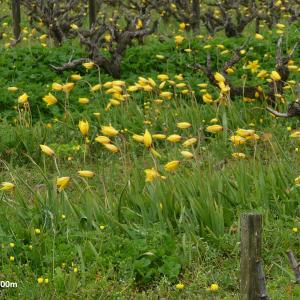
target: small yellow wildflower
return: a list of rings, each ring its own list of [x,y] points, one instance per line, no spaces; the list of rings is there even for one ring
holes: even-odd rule
[[[42,284],[44,282],[44,278],[43,277],[39,277],[37,280],[38,284]]]
[[[209,289],[210,291],[214,292],[218,291],[219,287],[220,286],[216,283],[215,283],[211,284],[211,285]]]
[[[182,283],[178,283],[177,285],[176,283],[176,287],[175,285],[176,289],[182,290],[180,289],[184,289],[185,285]]]

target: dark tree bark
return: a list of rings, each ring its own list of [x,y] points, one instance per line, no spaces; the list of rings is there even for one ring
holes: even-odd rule
[[[152,18],[148,7],[144,14],[141,10],[138,15],[132,14],[132,12],[125,11],[124,16],[126,24],[122,27],[120,27],[118,22],[121,16],[118,14],[114,16],[108,21],[108,17],[104,16],[98,19],[96,23],[88,30],[78,30],[77,32],[80,38],[80,42],[86,49],[88,58],[83,58],[72,61],[60,66],[52,66],[55,70],[60,71],[73,68],[87,61],[93,62],[98,66],[103,69],[114,78],[121,78],[121,63],[127,49],[132,43],[134,39],[141,39],[151,34],[156,30],[159,20],[152,22]],[[136,27],[138,19],[142,22],[142,27]],[[107,49],[108,55],[103,55],[102,49]],[[108,41],[106,38],[107,31],[111,37]]]
[[[21,20],[20,2],[20,0],[12,0],[12,9],[13,25],[13,29],[15,40],[19,40],[21,32],[21,24],[20,26]]]
[[[193,31],[195,34],[199,33],[200,29],[200,0],[193,0],[192,5],[192,12],[191,23],[191,27]]]
[[[96,5],[96,0],[89,0],[89,19],[90,29],[96,22],[97,9],[96,7],[97,3]]]

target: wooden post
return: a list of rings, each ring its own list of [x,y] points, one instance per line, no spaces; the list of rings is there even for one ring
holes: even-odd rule
[[[288,251],[287,252],[287,253],[289,260],[294,272],[295,276],[295,283],[299,284],[300,282],[300,272],[299,265],[292,251],[290,250]]]
[[[267,293],[266,282],[266,281],[263,269],[263,265],[261,260],[258,260],[257,263],[257,277],[258,281],[259,297],[258,299],[263,300],[269,300]]]
[[[240,288],[242,300],[255,300],[260,299],[259,280],[258,281],[257,263],[261,258],[262,234],[262,215],[257,213],[246,213],[241,216],[241,262],[240,266],[241,278]]]
[[[13,25],[13,29],[15,40],[17,40],[20,38],[21,30],[21,25],[20,27],[21,19],[20,4],[20,0],[12,0],[12,11]]]
[[[90,29],[96,21],[97,10],[96,7],[96,0],[89,0],[89,19]]]

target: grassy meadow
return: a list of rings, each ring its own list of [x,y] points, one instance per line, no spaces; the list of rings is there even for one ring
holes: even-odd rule
[[[24,21],[22,41],[15,47],[7,47],[11,33],[11,19],[0,25],[4,33],[0,49],[0,183],[0,214],[1,280],[18,283],[18,288],[0,289],[1,299],[239,299],[240,245],[239,219],[242,212],[257,211],[264,215],[263,254],[268,292],[272,299],[300,299],[300,287],[293,284],[294,276],[285,252],[290,248],[300,259],[300,205],[299,122],[297,118],[279,119],[266,111],[267,100],[229,97],[227,92],[210,84],[205,74],[191,67],[197,63],[205,64],[207,53],[210,53],[215,76],[224,62],[229,60],[234,50],[245,43],[242,60],[228,71],[230,79],[238,86],[254,85],[264,92],[276,63],[275,58],[277,39],[283,34],[283,52],[287,54],[299,37],[299,26],[286,26],[284,34],[261,26],[262,39],[257,37],[251,27],[241,37],[227,39],[221,31],[212,39],[204,30],[197,36],[178,28],[178,24],[160,24],[159,32],[169,32],[165,42],[160,42],[156,34],[147,37],[143,44],[136,42],[128,49],[123,61],[121,79],[114,79],[92,63],[81,65],[70,71],[56,72],[49,65],[62,65],[71,58],[80,58],[84,53],[77,39],[69,40],[60,47],[54,47],[52,39],[43,38]],[[284,83],[285,95],[278,95],[277,111],[286,111],[288,103],[297,99],[296,85],[300,76],[300,53],[298,47],[289,63],[290,79]],[[256,76],[266,70],[265,76]]]

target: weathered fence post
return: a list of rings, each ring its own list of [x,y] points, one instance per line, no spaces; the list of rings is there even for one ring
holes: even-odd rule
[[[295,276],[295,283],[299,284],[300,282],[300,271],[299,264],[296,259],[292,251],[290,250],[288,250],[287,253],[289,260],[294,272]]]
[[[89,19],[90,27],[94,26],[93,25],[96,21],[97,10],[96,5],[96,0],[89,0]]]
[[[21,25],[20,27],[21,19],[20,2],[20,0],[12,0],[12,11],[13,25],[13,29],[15,40],[17,40],[20,38],[21,30]]]
[[[241,215],[241,262],[240,266],[241,278],[241,284],[240,288],[242,300],[256,300],[261,299],[260,296],[259,282],[257,268],[257,263],[261,258],[262,236],[262,215],[257,213],[246,213]]]
[[[257,276],[258,284],[259,298],[257,299],[264,300],[269,300],[267,293],[266,283],[266,279],[264,274],[262,260],[258,260],[257,263]]]

